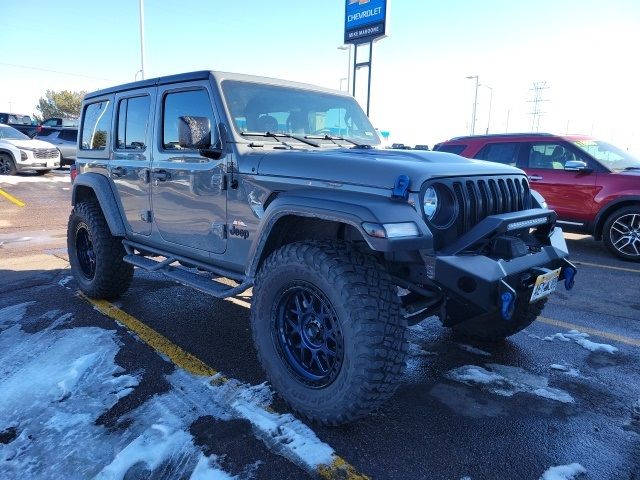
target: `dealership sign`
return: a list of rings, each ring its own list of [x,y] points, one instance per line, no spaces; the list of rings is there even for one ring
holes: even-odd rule
[[[387,4],[387,0],[346,0],[345,19],[345,32],[344,43],[366,43],[385,36],[386,32]]]

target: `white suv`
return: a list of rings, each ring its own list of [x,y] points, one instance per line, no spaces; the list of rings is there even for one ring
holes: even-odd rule
[[[18,171],[29,170],[33,170],[40,174],[44,174],[60,165],[60,153],[56,147],[50,143],[40,140],[34,140],[15,129],[5,124],[0,124],[0,175],[15,175]]]

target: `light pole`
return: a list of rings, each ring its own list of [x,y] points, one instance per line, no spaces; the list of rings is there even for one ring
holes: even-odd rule
[[[486,133],[487,135],[489,132],[491,115],[492,105],[493,87],[489,86],[485,84],[483,84],[479,86],[482,86],[489,89],[490,91],[490,98],[488,116],[487,122]]]
[[[144,80],[145,76],[145,55],[144,32],[144,0],[139,0],[140,18],[140,31],[141,53],[141,70],[140,68],[141,75],[141,79]]]
[[[344,50],[342,51],[348,50],[349,54],[348,71],[347,82],[348,86],[347,87],[347,91],[351,91],[351,73],[352,55],[352,51],[351,44],[347,44],[349,45],[344,45],[337,47],[340,50]]]
[[[475,131],[476,116],[477,102],[479,82],[479,78],[478,74],[473,76],[468,76],[465,78],[470,79],[475,79],[475,94],[473,107],[471,127],[471,135],[474,135]]]

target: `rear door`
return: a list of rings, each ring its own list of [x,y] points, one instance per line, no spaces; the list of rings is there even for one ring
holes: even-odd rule
[[[178,143],[178,125],[180,116],[209,117],[212,130],[212,142],[216,140],[218,120],[212,103],[213,93],[207,80],[158,87],[156,106],[158,113],[155,128],[157,129],[152,172],[152,192],[153,216],[156,227],[164,241],[210,253],[223,253],[226,248],[226,192],[224,182],[226,164],[225,159],[212,159],[204,157],[196,150],[182,149]]]
[[[113,154],[108,167],[109,175],[118,189],[118,196],[122,204],[126,222],[131,231],[138,234],[147,235],[151,234],[150,173],[152,148],[151,147],[153,108],[155,104],[155,87],[120,93],[115,97],[116,113],[114,132]]]

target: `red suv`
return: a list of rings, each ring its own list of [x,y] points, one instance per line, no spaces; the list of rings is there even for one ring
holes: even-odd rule
[[[598,240],[603,240],[612,253],[625,260],[640,261],[640,160],[612,145],[585,135],[555,135],[543,133],[525,133],[458,137],[436,145],[433,150],[458,154],[470,158],[501,163],[519,167],[527,172],[532,188],[543,195],[549,207],[557,212],[560,223],[565,231],[591,234]]]

